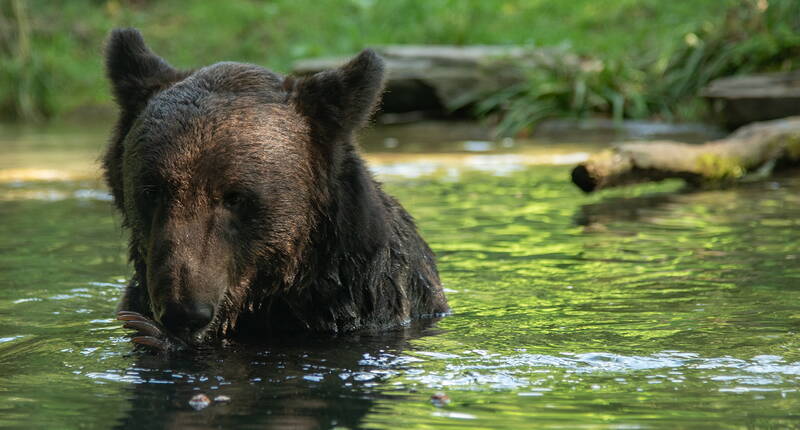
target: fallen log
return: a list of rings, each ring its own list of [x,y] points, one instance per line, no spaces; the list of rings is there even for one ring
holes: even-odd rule
[[[572,181],[586,193],[602,189],[631,184],[663,180],[670,178],[680,178],[695,186],[727,184],[760,176],[767,176],[775,167],[800,166],[800,115],[777,120],[755,123],[742,127],[726,138],[701,144],[693,144],[671,141],[647,141],[623,143],[591,156],[588,160],[575,167],[572,172]]]

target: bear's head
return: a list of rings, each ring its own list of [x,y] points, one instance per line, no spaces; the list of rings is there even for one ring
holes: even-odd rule
[[[259,297],[300,283],[305,264],[314,264],[307,254],[336,191],[331,188],[352,153],[352,134],[368,120],[383,90],[383,60],[368,49],[340,68],[307,77],[285,77],[254,65],[226,62],[190,71],[178,71],[148,49],[138,30],[126,29],[113,31],[106,47],[107,71],[121,115],[104,161],[105,176],[130,234],[130,255],[136,270],[144,308],[172,333],[189,341],[198,341],[212,331],[226,331],[240,311],[259,304]]]

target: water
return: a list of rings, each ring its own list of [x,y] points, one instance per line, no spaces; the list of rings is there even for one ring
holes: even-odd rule
[[[537,144],[529,142],[460,142],[426,150],[380,133],[366,145],[376,172],[417,219],[423,234],[439,257],[439,266],[454,314],[436,322],[428,322],[381,335],[325,339],[297,339],[294,343],[236,348],[190,359],[169,360],[133,355],[125,332],[111,316],[130,270],[125,261],[125,238],[94,165],[104,137],[100,132],[77,130],[34,132],[2,130],[0,166],[0,428],[650,428],[800,428],[800,177],[785,176],[728,190],[686,193],[676,181],[584,196],[567,181],[570,166],[597,148],[596,144]],[[197,393],[231,398],[196,412],[187,402]],[[447,405],[435,406],[430,397],[442,391],[451,399]]]

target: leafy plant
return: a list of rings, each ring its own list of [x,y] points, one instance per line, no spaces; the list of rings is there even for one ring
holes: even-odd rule
[[[31,43],[31,29],[24,2],[20,0],[13,0],[4,4],[0,8],[0,112],[12,117],[27,121],[38,121],[51,113],[51,95],[47,77],[48,73],[47,66],[41,59],[32,52]]]
[[[670,120],[698,119],[704,115],[705,106],[698,97],[700,91],[714,79],[732,74],[800,68],[800,2],[796,0],[742,0],[732,5],[720,19],[707,22],[685,35],[677,47],[662,58],[641,53],[618,59],[584,59],[583,64],[595,65],[590,67],[579,67],[561,62],[551,66],[544,65],[532,71],[527,82],[500,91],[495,94],[484,94],[474,99],[476,112],[481,115],[497,117],[497,133],[503,135],[526,133],[540,121],[552,117],[585,117],[591,115],[609,117],[619,121],[625,118],[662,118]]]

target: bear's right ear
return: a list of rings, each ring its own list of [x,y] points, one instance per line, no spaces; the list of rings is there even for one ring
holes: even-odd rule
[[[359,129],[364,125],[375,110],[384,87],[384,61],[377,53],[370,49],[365,49],[353,59],[339,68],[318,73],[309,77],[297,79],[288,78],[283,85],[290,93],[294,103],[301,113],[315,122],[322,125],[329,136],[345,135]]]
[[[187,73],[179,71],[173,68],[165,61],[153,53],[147,46],[138,30],[131,28],[113,30],[109,36],[105,51],[106,61],[106,71],[112,86],[114,97],[118,105],[126,112],[133,113],[140,111],[151,96],[157,92],[186,77]]]

